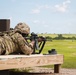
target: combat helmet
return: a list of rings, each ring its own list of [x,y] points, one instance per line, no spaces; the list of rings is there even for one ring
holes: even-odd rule
[[[30,27],[25,23],[19,22],[21,23],[19,23],[15,26],[14,30],[21,33],[28,34],[30,33]]]

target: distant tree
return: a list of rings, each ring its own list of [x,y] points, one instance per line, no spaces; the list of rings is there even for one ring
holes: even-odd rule
[[[63,38],[62,34],[58,34],[58,39],[63,39]]]
[[[52,41],[52,37],[48,36],[45,38],[49,41]]]
[[[58,34],[58,36],[53,39],[63,39],[65,38],[61,35],[63,34]]]
[[[73,35],[72,40],[72,42],[76,39]]]

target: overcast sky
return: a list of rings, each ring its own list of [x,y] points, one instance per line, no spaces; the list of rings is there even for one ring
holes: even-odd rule
[[[15,27],[17,23],[21,22],[25,22],[26,23],[30,26],[31,30],[31,32],[35,32],[38,33],[36,32],[43,33],[47,33],[45,32],[50,33],[76,33],[76,0],[0,0],[0,19],[10,19],[11,22],[10,27],[14,28]]]

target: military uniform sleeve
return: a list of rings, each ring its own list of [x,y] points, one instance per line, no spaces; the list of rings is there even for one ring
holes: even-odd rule
[[[33,50],[32,46],[29,44],[27,42],[22,36],[21,34],[17,33],[16,32],[17,38],[17,42],[19,47],[23,53],[27,55],[32,54]]]

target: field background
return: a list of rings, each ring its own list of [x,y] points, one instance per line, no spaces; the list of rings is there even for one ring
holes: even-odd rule
[[[42,53],[48,53],[48,50],[55,49],[56,49],[57,53],[59,54],[63,54],[64,56],[64,62],[62,66],[64,68],[76,68],[76,40],[72,39],[70,40],[66,39],[68,40],[64,39],[66,40],[57,40],[47,41],[43,50]],[[39,34],[39,35],[47,37],[45,36],[49,36],[53,38],[58,36],[58,34]],[[65,37],[76,37],[76,34],[61,34]]]

